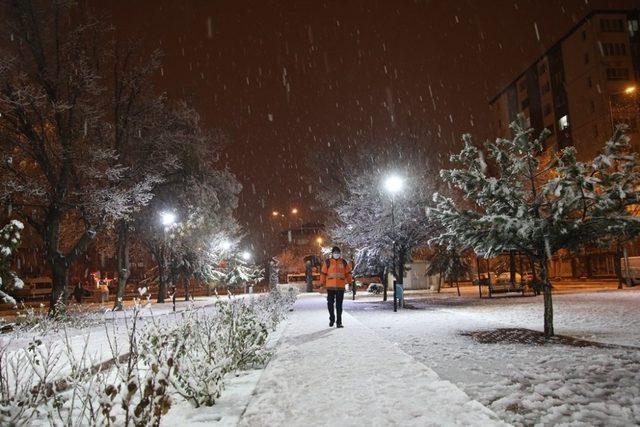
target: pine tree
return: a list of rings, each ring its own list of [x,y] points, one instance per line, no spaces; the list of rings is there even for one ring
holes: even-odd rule
[[[253,284],[264,278],[264,269],[261,268],[244,260],[238,253],[231,253],[215,268],[211,270],[209,280],[216,286],[224,286],[228,288],[236,288],[250,284]]]
[[[433,248],[433,252],[428,259],[429,265],[426,271],[426,275],[431,276],[440,275],[441,279],[449,281],[451,287],[455,282],[458,294],[460,297],[459,280],[469,274],[471,270],[469,262],[460,249],[454,246],[437,245]],[[438,287],[438,292],[440,291],[440,287]]]
[[[621,232],[636,233],[638,220],[626,209],[638,203],[637,185],[639,181],[637,155],[629,153],[628,139],[620,127],[605,146],[602,154],[588,162],[578,162],[575,147],[569,147],[556,154],[545,151],[544,143],[550,133],[546,129],[537,138],[533,138],[533,129],[525,129],[523,116],[510,125],[514,135],[511,140],[498,138],[494,143],[486,142],[484,151],[474,146],[469,135],[464,135],[464,149],[450,159],[461,168],[440,171],[443,180],[462,192],[464,200],[456,202],[453,198],[435,194],[436,207],[427,209],[428,216],[443,226],[439,237],[443,242],[448,239],[459,241],[479,254],[488,257],[515,250],[529,256],[538,266],[540,284],[544,297],[544,332],[546,337],[554,336],[553,322],[552,289],[547,270],[550,257],[560,249],[575,249],[583,245],[612,238]]]

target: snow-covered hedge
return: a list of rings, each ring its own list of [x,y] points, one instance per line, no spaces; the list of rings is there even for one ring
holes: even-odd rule
[[[269,356],[266,345],[268,335],[286,315],[297,298],[295,293],[275,290],[267,295],[244,299],[218,299],[212,307],[188,310],[168,316],[146,318],[141,316],[141,304],[136,305],[126,323],[126,333],[116,330],[123,325],[106,326],[110,355],[95,359],[89,356],[91,343],[88,337],[80,351],[71,336],[61,341],[34,339],[26,349],[10,350],[8,341],[0,341],[0,425],[133,425],[137,426],[158,425],[176,399],[184,399],[194,406],[213,405],[222,393],[226,374],[265,363]]]

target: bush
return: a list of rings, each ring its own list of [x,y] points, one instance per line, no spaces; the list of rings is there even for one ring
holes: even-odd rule
[[[112,358],[108,361],[92,359],[89,355],[90,340],[88,336],[79,355],[66,334],[67,323],[61,327],[65,340],[46,342],[36,339],[25,349],[9,351],[7,342],[0,342],[0,425],[26,425],[44,418],[52,425],[114,425],[135,426],[158,425],[171,406],[175,397],[180,396],[196,407],[215,404],[223,390],[225,376],[232,372],[265,363],[269,356],[266,345],[269,330],[273,330],[291,308],[296,298],[295,292],[274,291],[264,296],[242,299],[216,300],[213,308],[193,309],[163,317],[151,317],[149,321],[141,322],[141,306],[139,300],[125,322],[126,334],[118,333],[116,321],[110,328],[105,325]]]

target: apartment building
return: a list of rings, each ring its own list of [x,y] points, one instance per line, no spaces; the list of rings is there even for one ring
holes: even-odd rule
[[[576,146],[580,159],[586,159],[595,155],[610,135],[615,124],[624,123],[629,124],[632,143],[636,149],[640,149],[640,9],[626,10],[592,11],[579,22],[490,101],[498,133],[506,138],[510,136],[509,124],[520,113],[524,114],[531,126],[538,130],[548,128],[552,134],[548,141],[548,149],[559,150],[570,145]]]
[[[584,160],[591,158],[600,150],[617,123],[626,123],[630,129],[629,134],[634,149],[640,153],[640,9],[630,10],[595,10],[588,14],[490,101],[498,134],[507,138],[512,136],[508,125],[515,119],[517,114],[522,113],[530,126],[538,131],[547,128],[552,132],[547,142],[546,150],[559,150],[572,145],[576,147],[579,159]],[[611,250],[591,247],[580,254],[557,254],[549,264],[551,276],[596,278],[615,277],[619,254]],[[631,256],[640,254],[639,244],[629,248]]]

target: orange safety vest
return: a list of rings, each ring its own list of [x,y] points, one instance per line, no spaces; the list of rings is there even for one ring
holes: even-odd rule
[[[321,272],[321,285],[327,289],[344,290],[347,283],[351,283],[353,280],[351,273],[351,266],[342,258],[336,260],[336,259],[331,258],[323,262]]]

